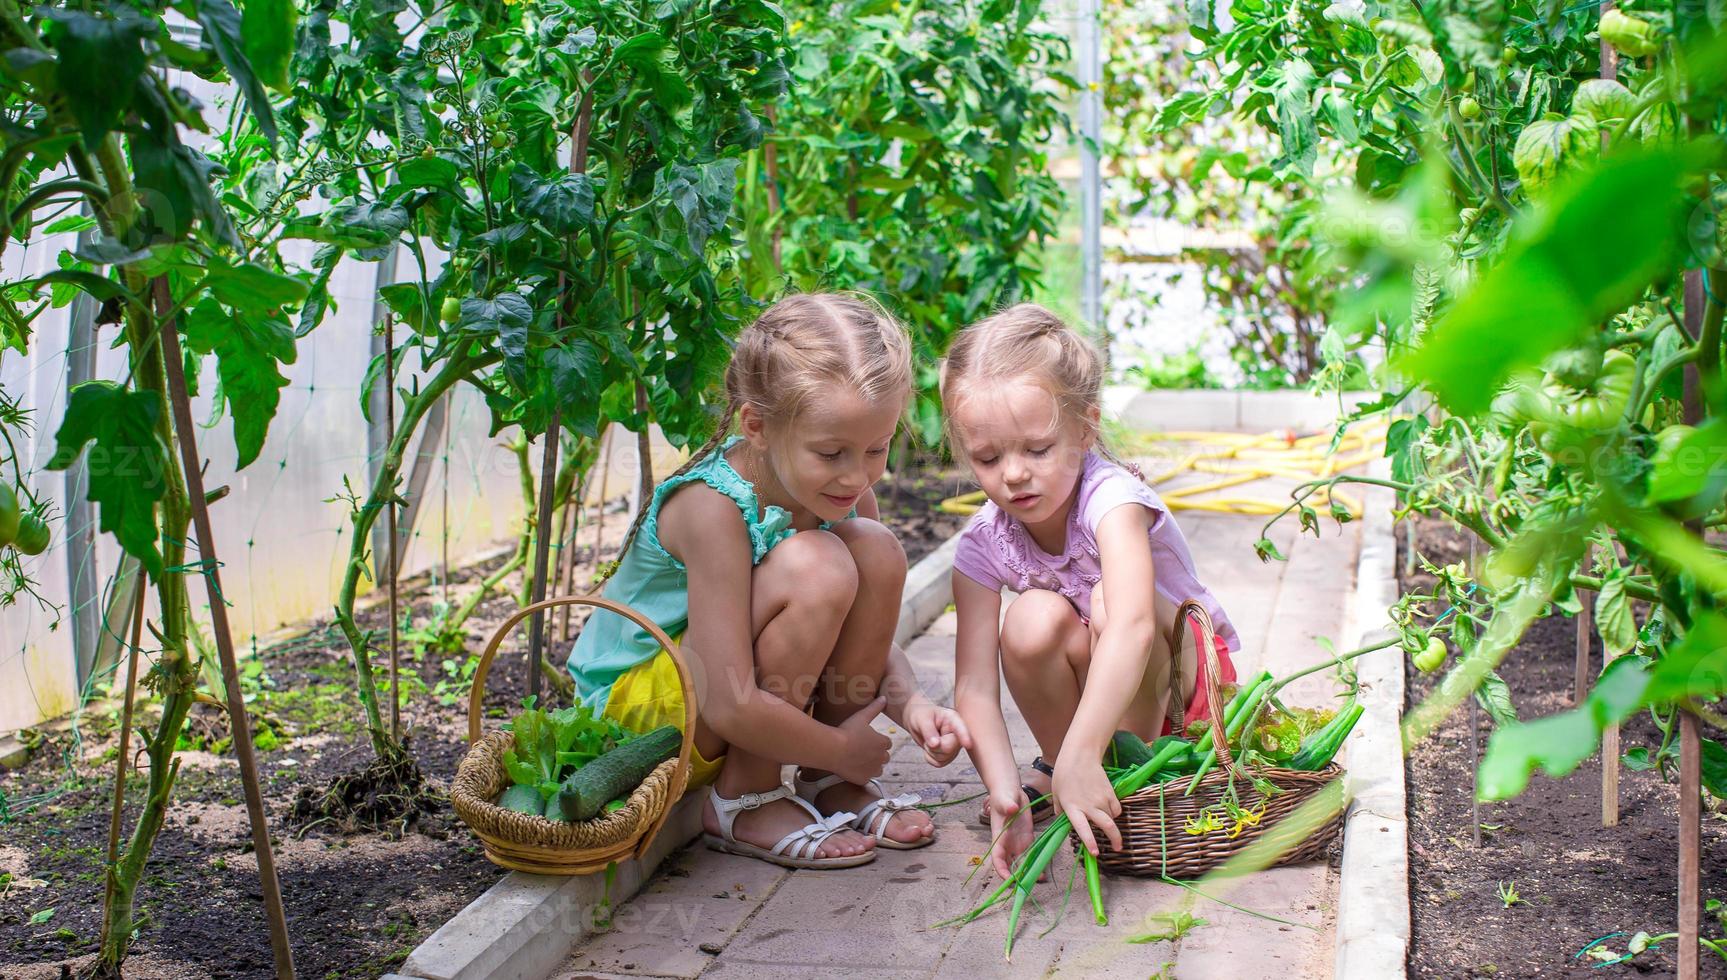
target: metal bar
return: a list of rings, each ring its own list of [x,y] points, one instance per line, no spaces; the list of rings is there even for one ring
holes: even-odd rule
[[[1079,113],[1081,173],[1080,194],[1082,245],[1082,317],[1093,329],[1101,329],[1103,321],[1101,305],[1101,227],[1102,217],[1100,168],[1098,154],[1102,141],[1100,23],[1100,0],[1080,0],[1078,29]]]

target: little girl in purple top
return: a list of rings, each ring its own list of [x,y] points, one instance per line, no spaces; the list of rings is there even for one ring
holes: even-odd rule
[[[1198,623],[1173,624],[1179,604],[1196,599],[1212,618],[1222,684],[1236,677],[1228,654],[1241,646],[1235,630],[1210,592],[1198,580],[1186,540],[1156,493],[1106,454],[1098,442],[1102,361],[1094,347],[1048,310],[1024,303],[971,325],[957,337],[944,364],[941,389],[954,453],[969,465],[989,500],[964,531],[954,561],[953,587],[958,621],[955,705],[973,736],[970,754],[989,794],[983,815],[991,826],[993,867],[1002,876],[1033,839],[1032,824],[1052,809],[1045,803],[1024,820],[1013,820],[1036,797],[1051,793],[1091,853],[1097,853],[1094,824],[1118,850],[1120,804],[1102,768],[1103,753],[1116,729],[1127,729],[1150,741],[1169,729],[1172,668],[1187,718],[1206,713]],[[1033,774],[1022,783],[1000,704],[1001,675],[1042,750]],[[1003,616],[1001,589],[1019,593]]]

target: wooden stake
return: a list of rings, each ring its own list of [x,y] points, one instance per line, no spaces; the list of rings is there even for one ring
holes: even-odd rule
[[[1681,738],[1678,877],[1678,976],[1679,980],[1696,980],[1699,976],[1701,816],[1701,743],[1698,717],[1688,711],[1680,710]]]
[[[535,553],[532,571],[531,598],[534,604],[546,598],[550,540],[553,534],[552,521],[558,454],[561,431],[561,412],[554,407],[543,437],[542,467],[535,530]],[[572,143],[569,170],[573,173],[585,173],[593,101],[590,74],[583,73],[590,83],[579,105],[571,130]],[[542,653],[545,641],[545,618],[543,612],[535,612],[530,619],[529,681],[530,694],[537,697],[540,689]],[[560,333],[565,322],[565,298],[561,289],[556,312],[555,331]],[[560,287],[565,283],[560,275]]]
[[[160,334],[173,416],[209,602],[213,637],[221,664],[233,747],[239,765],[278,980],[294,980],[294,967],[266,814],[263,805],[247,710],[242,694],[224,595],[219,582],[219,565],[195,440],[196,428],[191,414],[177,324],[170,314],[173,304],[166,276],[154,279],[154,301],[161,321]]]
[[[131,639],[127,660],[126,684],[124,693],[108,843],[104,910],[112,904],[122,822],[126,775],[130,759],[130,740],[135,697],[136,672],[142,636],[146,590],[142,586],[143,569],[137,569],[139,587],[135,593]]]
[[[561,421],[559,412],[554,409],[544,440],[541,480],[536,518],[534,563],[532,571],[531,599],[534,604],[545,599],[549,551],[551,518]],[[530,694],[537,696],[539,692],[541,655],[544,647],[544,612],[535,612],[530,620],[529,681]]]
[[[647,420],[649,405],[645,386],[638,380],[635,386],[635,405],[637,410],[643,417],[642,429],[636,434],[638,465],[637,510],[650,506],[654,484],[651,450],[650,426]]]
[[[1480,759],[1479,710],[1476,695],[1469,697],[1468,722],[1470,739],[1472,787],[1470,795],[1471,807],[1471,837],[1474,848],[1479,849],[1483,846],[1479,795],[1477,791]],[[1471,538],[1469,542],[1468,567],[1471,577],[1478,576],[1476,539]]]
[[[401,740],[400,700],[399,692],[398,557],[396,494],[394,485],[386,505],[387,545],[384,573],[387,579],[389,627],[390,715],[391,738],[399,744]],[[387,313],[383,319],[383,328],[385,362],[384,369],[385,445],[393,444],[395,434],[394,415],[395,386],[394,379],[393,317]]]
[[[1678,884],[1678,980],[1699,980],[1700,899],[1701,755],[1699,724],[1693,713],[1680,709],[1681,741],[1677,878]],[[1718,375],[1719,353],[1704,327],[1705,291],[1701,270],[1691,269],[1683,274],[1684,302],[1682,313],[1689,334],[1704,342],[1710,378]],[[1684,422],[1695,425],[1703,418],[1704,364],[1687,364],[1684,376]],[[1687,529],[1701,539],[1704,533],[1700,520],[1687,522]]]
[[[441,507],[442,511],[441,532],[442,601],[448,610],[450,602],[450,567],[449,552],[450,522],[449,497],[450,471],[449,467],[451,432],[452,426],[447,420],[443,433],[443,461],[444,477],[441,490]],[[444,397],[447,401],[451,397],[447,393]]]
[[[1577,594],[1582,607],[1576,617],[1574,683],[1572,698],[1572,705],[1581,705],[1588,694],[1591,676],[1590,672],[1592,635],[1594,631],[1593,618],[1593,607],[1595,600],[1593,592],[1581,591]],[[1586,550],[1586,561],[1593,552],[1593,548]]]

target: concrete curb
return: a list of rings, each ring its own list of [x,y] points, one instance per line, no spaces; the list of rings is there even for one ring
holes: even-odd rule
[[[1252,390],[1149,390],[1125,385],[1109,386],[1104,393],[1105,412],[1130,427],[1147,431],[1196,430],[1259,432],[1289,428],[1316,430],[1333,426],[1341,415],[1376,396],[1362,391],[1320,396],[1303,390],[1258,391]]]
[[[1352,801],[1346,817],[1336,932],[1335,980],[1404,980],[1411,929],[1408,887],[1408,849],[1405,766],[1400,723],[1405,697],[1404,658],[1389,651],[1357,659],[1361,703],[1365,710],[1348,750],[1348,792]],[[1391,635],[1384,612],[1397,598],[1391,491],[1364,487],[1365,512],[1356,588],[1350,604],[1347,650],[1374,643]],[[1382,458],[1371,467],[1372,476],[1385,477],[1387,464]]]
[[[397,973],[385,974],[380,980],[542,980],[558,968],[593,930],[594,911],[608,900],[614,909],[634,895],[667,856],[700,834],[700,793],[680,800],[644,859],[619,862],[608,894],[603,875],[560,877],[511,872],[433,933],[408,956]],[[957,534],[908,570],[894,642],[902,646],[942,614],[951,600],[951,565],[958,542]]]

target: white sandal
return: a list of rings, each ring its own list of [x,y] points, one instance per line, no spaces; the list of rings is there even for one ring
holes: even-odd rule
[[[824,869],[852,867],[873,861],[876,855],[873,850],[850,856],[817,857],[821,845],[834,835],[849,830],[853,814],[843,811],[824,818],[816,808],[794,794],[790,788],[782,784],[774,790],[763,793],[745,793],[734,799],[723,798],[715,788],[710,791],[722,834],[703,833],[707,846],[718,851],[752,857],[789,868]],[[811,823],[784,836],[771,849],[737,840],[733,834],[733,824],[738,812],[757,808],[780,799],[790,799],[806,810],[813,819]]]
[[[875,838],[877,846],[901,850],[919,849],[934,842],[935,834],[912,842],[902,842],[887,836],[885,830],[895,813],[914,809],[921,801],[921,796],[911,792],[889,798],[879,780],[871,778],[865,786],[879,797],[868,804],[850,823],[850,827]],[[794,774],[794,783],[798,796],[807,801],[813,806],[817,795],[844,780],[840,775],[831,773],[814,780],[804,780],[799,769]]]

